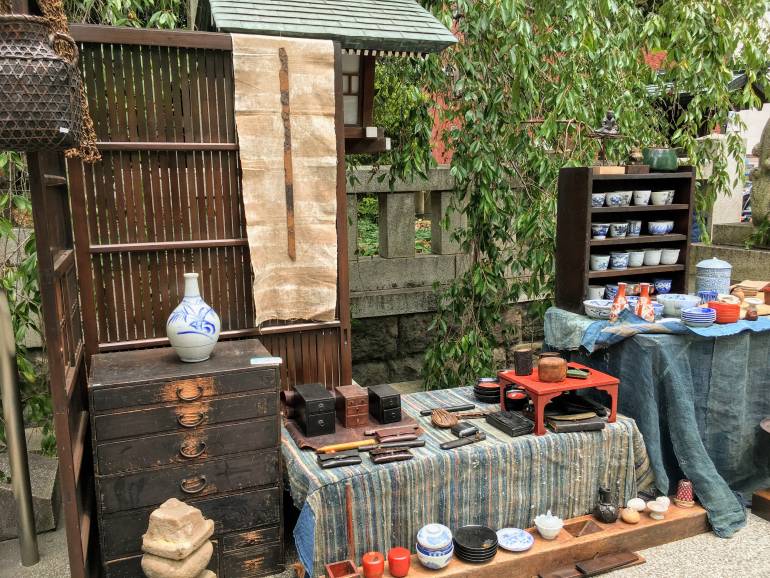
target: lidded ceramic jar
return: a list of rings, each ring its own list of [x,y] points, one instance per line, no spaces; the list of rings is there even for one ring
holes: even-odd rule
[[[566,380],[567,368],[567,361],[556,352],[546,352],[539,355],[538,364],[538,380],[542,382],[560,382]]]
[[[729,294],[732,269],[732,265],[725,261],[715,258],[699,261],[696,266],[696,291],[715,291],[719,294]]]

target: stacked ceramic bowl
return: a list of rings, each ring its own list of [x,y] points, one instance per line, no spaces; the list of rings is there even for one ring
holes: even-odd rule
[[[657,294],[657,301],[664,306],[664,316],[679,318],[682,310],[685,309],[695,307],[700,303],[700,298],[692,295],[668,293],[670,294]]]
[[[500,403],[500,386],[497,378],[485,377],[477,379],[474,389],[474,395],[477,400],[484,403]]]
[[[681,309],[681,320],[687,325],[693,327],[707,327],[712,325],[716,319],[716,310],[709,307],[691,307]]]
[[[422,565],[430,569],[436,570],[441,569],[447,566],[453,555],[454,551],[453,537],[449,528],[441,524],[433,523],[422,527],[418,532],[417,537],[416,549],[418,558]]]
[[[498,546],[498,538],[496,533],[490,528],[483,526],[470,525],[459,528],[455,533],[454,539],[455,553],[458,558],[466,562],[475,563],[484,563],[493,559],[497,552]]]

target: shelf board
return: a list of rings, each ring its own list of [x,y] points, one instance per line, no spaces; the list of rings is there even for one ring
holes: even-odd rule
[[[614,213],[637,212],[677,211],[685,211],[690,209],[688,204],[680,203],[682,204],[660,205],[642,205],[638,206],[634,205],[629,206],[609,207],[591,207],[591,213],[594,214]]]
[[[588,279],[621,277],[650,274],[670,272],[684,271],[685,267],[682,263],[671,265],[645,266],[618,270],[609,269],[605,271],[589,271]]]
[[[649,244],[686,241],[688,236],[682,234],[668,234],[664,235],[642,235],[633,237],[609,238],[603,240],[591,239],[590,246],[594,247],[639,244]]]
[[[665,173],[661,172],[657,173],[635,174],[619,174],[593,175],[593,180],[639,180],[672,179],[690,179],[694,176],[692,172],[686,171],[688,172],[677,172]]]

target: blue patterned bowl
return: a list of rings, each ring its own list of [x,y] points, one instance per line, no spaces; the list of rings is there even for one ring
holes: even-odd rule
[[[660,295],[669,293],[671,291],[672,283],[672,279],[656,278],[653,281],[654,287],[656,292]]]
[[[441,550],[452,544],[452,534],[449,528],[441,524],[433,523],[424,526],[417,532],[417,544],[428,550]]]
[[[669,233],[673,228],[673,221],[649,221],[648,224],[648,230],[649,234],[654,235],[663,235]]]
[[[614,301],[614,299],[617,294],[618,290],[618,286],[616,285],[609,285],[609,284],[605,286],[605,298],[611,301]]]
[[[623,206],[624,200],[624,196],[622,192],[612,192],[606,194],[606,202],[607,206],[616,207]]]
[[[434,552],[428,553],[421,549],[418,543],[417,548],[417,555],[418,559],[423,566],[429,569],[436,570],[442,569],[448,565],[454,553],[454,547],[450,543],[451,547],[447,554],[439,554]]]
[[[601,207],[605,204],[606,193],[592,193],[592,207]]]
[[[594,300],[587,300],[583,301],[584,309],[587,316],[594,319],[609,319],[610,315],[610,311],[613,301],[608,299],[596,299]]]
[[[628,267],[629,256],[628,252],[611,252],[610,257],[610,269],[618,270],[625,269]]]
[[[593,239],[601,240],[605,239],[610,227],[610,223],[593,223],[591,226],[591,231]]]
[[[609,233],[611,237],[626,237],[628,230],[628,223],[624,222],[622,223],[611,223]]]
[[[454,548],[454,545],[452,541],[448,546],[440,549],[432,549],[426,548],[422,546],[417,542],[416,547],[417,551],[421,552],[427,556],[442,556],[448,554],[452,552]]]
[[[610,256],[606,255],[592,254],[590,257],[590,270],[595,271],[604,271],[608,268],[610,260]]]

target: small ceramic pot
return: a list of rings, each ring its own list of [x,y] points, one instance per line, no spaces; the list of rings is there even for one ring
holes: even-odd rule
[[[677,506],[682,507],[692,507],[694,504],[694,494],[692,482],[687,479],[681,479],[678,483],[677,492],[674,501]]]
[[[507,411],[521,411],[525,409],[529,402],[529,396],[523,389],[512,389],[505,393],[505,407]]]
[[[730,288],[732,269],[732,265],[725,261],[715,258],[699,261],[696,266],[696,291],[714,290],[721,294],[730,294]]]
[[[440,550],[447,547],[452,544],[453,537],[449,528],[443,525],[435,523],[424,525],[417,533],[417,544],[428,550]]]
[[[617,252],[611,252],[610,257],[610,269],[616,270],[620,270],[628,268],[629,255],[627,251],[619,251]]]
[[[536,517],[534,521],[538,532],[545,540],[554,540],[559,534],[564,524],[563,520],[557,516],[553,515],[550,510],[545,515],[541,514]]]
[[[623,206],[624,199],[624,195],[620,192],[610,192],[606,194],[606,205],[612,207],[616,207]]]
[[[651,191],[651,199],[652,205],[662,206],[667,204],[668,197],[669,191],[665,190],[661,191]]]
[[[593,300],[600,299],[604,298],[605,292],[605,287],[601,285],[589,285],[587,290],[587,294],[586,296],[588,300]]]
[[[606,239],[607,234],[610,228],[610,223],[593,223],[591,226],[591,231],[593,239],[601,240]]]
[[[604,294],[605,299],[612,301],[615,297],[618,291],[618,286],[616,285],[606,285],[605,288],[605,296]]]
[[[671,291],[672,283],[672,279],[658,278],[653,279],[653,284],[656,292],[660,295],[666,294]]]
[[[644,250],[630,250],[628,253],[629,257],[628,262],[628,267],[641,267],[644,262],[644,256],[645,254]]]
[[[401,547],[394,547],[389,550],[387,556],[389,573],[395,578],[402,578],[408,575],[410,567],[411,558],[411,554],[408,549]]]
[[[637,497],[630,499],[627,503],[627,507],[634,510],[638,512],[643,512],[646,508],[646,504],[643,499]]]
[[[655,266],[659,265],[662,253],[662,249],[644,249],[644,259],[643,264],[646,266]]]
[[[632,237],[640,236],[641,232],[642,224],[642,220],[630,220],[626,222],[628,226],[627,232],[627,236]]]
[[[664,248],[661,255],[661,264],[666,265],[672,265],[677,263],[679,258],[680,249],[676,249]]]
[[[605,204],[606,193],[592,193],[592,207],[601,207]]]
[[[677,171],[678,165],[678,159],[675,149],[652,147],[650,148],[643,148],[642,152],[644,164],[649,165],[652,172],[673,172]]]
[[[590,269],[593,271],[604,271],[608,268],[610,260],[610,255],[592,254],[590,257]]]
[[[555,352],[547,352],[541,354],[538,361],[538,381],[545,382],[551,383],[564,381],[566,379],[567,367],[567,361]]]
[[[382,553],[374,551],[365,553],[362,558],[362,563],[364,578],[381,578],[384,573],[384,567],[385,559]]]
[[[633,201],[634,205],[641,206],[645,206],[649,204],[650,199],[652,191],[650,190],[638,190],[633,192]]]
[[[609,231],[609,236],[617,238],[626,237],[628,228],[628,224],[624,222],[618,222],[616,223],[611,223]]]

